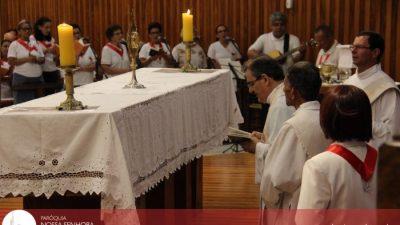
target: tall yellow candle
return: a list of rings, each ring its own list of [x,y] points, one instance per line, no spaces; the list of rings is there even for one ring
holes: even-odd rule
[[[76,64],[76,59],[74,42],[73,35],[73,27],[67,24],[63,23],[63,24],[58,25],[59,48],[60,54],[60,64],[62,67],[75,66]]]
[[[183,25],[182,33],[183,41],[186,42],[192,42],[193,40],[193,15],[190,14],[190,10],[188,10],[187,13],[182,13],[182,17]]]

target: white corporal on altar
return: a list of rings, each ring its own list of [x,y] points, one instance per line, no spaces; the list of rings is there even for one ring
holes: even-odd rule
[[[137,70],[138,80],[145,85],[147,89],[125,89],[121,88],[131,79],[130,74],[121,75],[103,81],[90,84],[75,89],[75,97],[90,108],[86,110],[68,112],[54,110],[56,106],[66,98],[63,92],[0,110],[0,198],[10,194],[23,196],[32,193],[36,196],[44,194],[49,197],[55,192],[63,194],[67,191],[86,193],[102,193],[102,208],[134,208],[134,198],[143,194],[182,165],[200,156],[206,151],[220,145],[225,137],[230,126],[235,126],[243,121],[236,99],[230,75],[228,70],[203,71],[199,73],[181,73],[177,70],[172,72],[153,68]]]

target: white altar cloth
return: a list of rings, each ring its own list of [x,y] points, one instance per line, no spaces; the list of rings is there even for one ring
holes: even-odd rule
[[[63,194],[67,191],[78,193],[102,193],[102,208],[134,208],[134,198],[143,194],[182,165],[200,156],[206,151],[221,144],[228,127],[243,122],[228,70],[209,71],[211,73],[166,73],[153,69],[138,69],[137,74],[139,80],[147,89],[121,89],[130,79],[129,73],[80,87],[75,89],[75,98],[90,106],[88,110],[68,112],[57,111],[53,108],[66,98],[63,92],[0,110],[0,198],[9,194],[18,195],[27,195],[32,193],[36,196],[44,194],[49,197],[55,192]]]

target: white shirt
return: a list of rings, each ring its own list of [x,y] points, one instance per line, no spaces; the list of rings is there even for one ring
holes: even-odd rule
[[[112,68],[129,69],[130,67],[130,62],[127,48],[124,44],[120,44],[119,46],[123,51],[123,52],[122,56],[112,49],[107,45],[104,46],[102,50],[101,64],[104,65],[108,65]],[[114,75],[108,75],[111,76],[116,76]]]
[[[400,134],[400,95],[398,90],[392,88],[382,93],[371,105],[372,109],[373,127],[373,140],[369,143],[374,147],[378,149],[385,141],[391,140],[393,135]],[[365,71],[361,73],[356,72],[356,73],[344,82],[345,84],[352,85],[364,90],[370,85],[379,81],[385,80],[386,82],[395,86],[394,81],[385,73],[381,70],[381,66],[378,64],[373,66]]]
[[[207,67],[207,59],[205,54],[202,48],[199,44],[196,43],[195,45],[191,47],[191,64],[196,67],[202,69],[208,68]],[[186,50],[185,44],[181,42],[173,48],[172,53],[172,55],[175,61],[179,63],[179,67],[183,67],[186,61],[185,56],[186,58]]]
[[[255,163],[255,181],[258,185],[261,181],[261,178],[263,173],[264,165],[264,161],[268,151],[268,149],[273,142],[275,138],[282,126],[285,121],[292,117],[293,113],[295,112],[295,108],[291,106],[287,106],[286,101],[285,95],[283,91],[284,84],[281,83],[271,92],[267,99],[267,104],[270,104],[267,116],[263,131],[263,133],[266,139],[264,143],[260,142],[256,144],[255,155],[256,158]]]
[[[145,43],[140,50],[139,54],[139,58],[144,59],[146,59],[150,58],[150,51],[153,49],[157,51],[158,51],[162,48],[165,53],[169,55],[170,53],[166,44],[165,43],[156,44],[155,46],[151,46],[150,43]],[[156,68],[165,68],[169,67],[169,66],[165,59],[161,57],[161,58],[155,60],[150,63],[147,67]]]
[[[325,50],[321,48],[318,54],[315,65],[318,67],[323,64],[338,65],[339,57],[339,50],[335,49],[338,44],[337,40],[335,40],[333,44],[328,51],[325,51]]]
[[[303,170],[301,191],[298,205],[298,209],[363,209],[367,208],[372,209],[376,208],[377,186],[377,165],[371,179],[367,182],[363,181],[360,175],[345,159],[338,155],[328,151],[326,151],[308,160],[305,164]],[[324,215],[315,210],[315,215],[307,215],[307,211],[302,214],[303,210],[300,210],[296,215],[296,221],[300,224],[311,224],[309,223],[300,223],[312,218],[313,224],[344,224],[333,221],[324,221],[324,223],[318,223],[324,219]],[[343,143],[334,143],[341,145],[350,151],[362,161],[364,161],[366,156],[367,151],[366,144],[362,142],[347,142]],[[332,218],[339,220],[341,218]]]
[[[318,101],[311,101],[303,104],[297,109],[292,118],[288,119],[283,125],[271,146],[265,160],[265,164],[260,189],[261,197],[267,208],[296,209],[301,186],[302,172],[303,167],[306,160],[321,152],[326,149],[330,143],[325,137],[320,126],[319,117],[319,113],[320,105]]]
[[[30,52],[23,46],[17,41],[13,41],[10,45],[9,47],[8,54],[8,58],[12,57],[18,59],[30,57],[28,56],[31,55],[38,57],[42,57],[44,56],[42,52],[35,42],[31,42],[30,41],[29,46],[35,46],[37,50],[34,50]],[[42,74],[42,68],[39,64],[35,63],[29,63],[31,62],[27,63],[26,63],[16,66],[15,67],[13,72],[23,76],[30,77],[40,77]]]
[[[48,53],[44,54],[45,60],[46,61],[42,64],[41,64],[43,72],[53,72],[58,70],[58,68],[55,61],[56,55],[55,55],[52,53]],[[44,53],[47,47],[55,44],[55,39],[53,38],[52,37],[51,41],[37,41],[34,36],[35,35],[31,35],[30,38],[30,42],[35,42],[42,52]]]
[[[78,71],[74,73],[74,85],[80,85],[78,86],[84,85],[90,83],[92,83],[94,78],[94,72]],[[88,48],[84,54],[78,57],[78,65],[81,67],[85,67],[96,63],[96,58],[93,51],[91,47],[88,47]],[[83,44],[83,41],[82,43],[80,39],[81,44]]]
[[[9,82],[1,82],[1,99],[8,99],[12,98],[12,94],[10,84]],[[10,67],[9,63],[5,61],[0,61],[0,65],[2,69],[9,71]]]
[[[218,41],[216,41],[209,46],[208,53],[207,52],[208,57],[217,61],[220,59],[229,59],[233,61],[239,60],[241,58],[241,54],[240,53],[233,44],[232,42],[229,42],[227,47],[226,48]]]
[[[264,54],[268,54],[270,52],[277,50],[281,52],[283,55],[284,49],[284,34],[282,37],[278,38],[275,37],[272,32],[261,35],[249,48],[249,50],[255,50]],[[288,50],[291,50],[300,46],[300,43],[299,38],[295,36],[290,34],[289,37],[289,46]],[[292,64],[293,66],[293,56],[295,56],[300,53],[296,52],[291,56],[288,56],[286,62],[282,65],[283,69],[286,73],[288,69]]]

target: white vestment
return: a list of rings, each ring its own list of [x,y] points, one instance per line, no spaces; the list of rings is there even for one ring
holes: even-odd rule
[[[301,190],[298,206],[298,210],[295,221],[299,224],[307,224],[305,220],[310,216],[310,211],[304,209],[371,209],[376,208],[377,180],[377,166],[375,166],[374,174],[368,182],[363,181],[359,173],[342,157],[332,152],[326,151],[306,161],[303,170]],[[367,148],[365,142],[357,142],[334,143],[341,145],[350,151],[362,161],[364,162],[367,152]],[[318,224],[325,219],[323,211],[315,211],[312,219],[314,224]],[[325,221],[324,224],[339,224],[332,221]],[[343,218],[329,218],[339,221]]]
[[[365,91],[368,96],[371,103],[373,123],[373,139],[370,144],[377,149],[385,142],[392,139],[392,136],[396,134],[400,134],[400,93],[393,80],[385,73],[381,69],[381,65],[377,64],[362,73],[357,72],[347,80],[344,83],[348,85],[353,85]]]
[[[302,169],[306,160],[316,155],[327,148],[330,143],[325,137],[320,126],[319,117],[320,105],[318,101],[311,101],[301,105],[290,119],[285,122],[271,146],[265,160],[265,164],[260,189],[262,199],[267,208],[296,209],[299,195],[302,176]]]
[[[267,103],[270,104],[267,116],[263,131],[265,138],[265,143],[260,142],[256,144],[255,157],[255,183],[260,184],[263,171],[264,167],[264,161],[268,151],[268,149],[278,133],[282,126],[285,121],[291,117],[295,111],[295,107],[287,106],[286,101],[285,95],[283,91],[283,83],[280,83],[271,93],[267,99]]]

